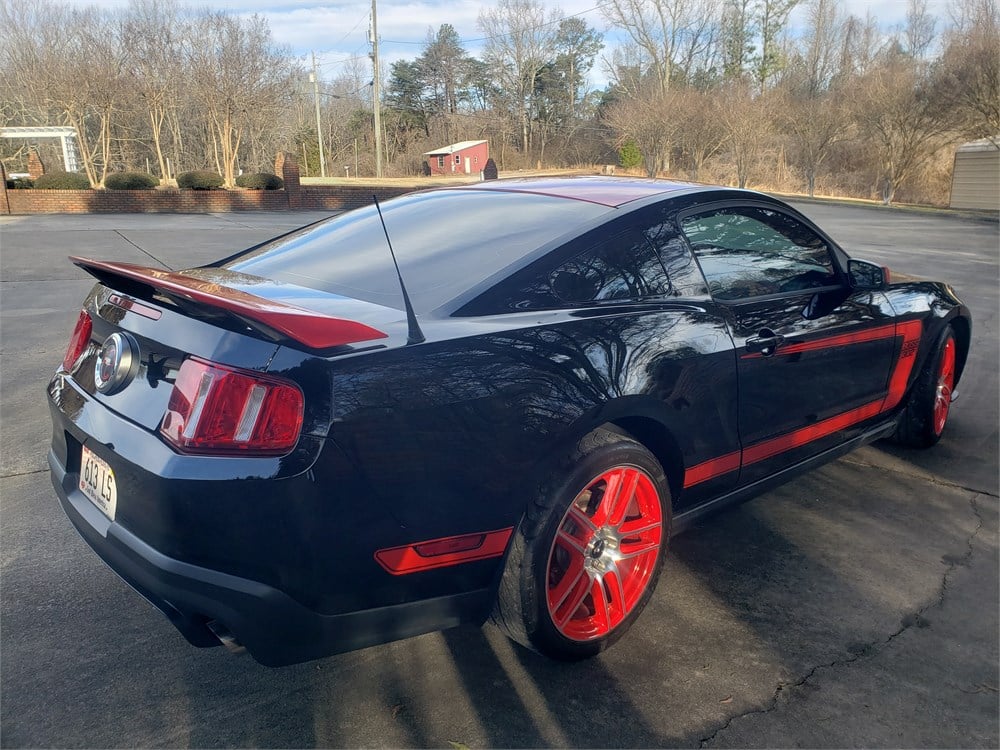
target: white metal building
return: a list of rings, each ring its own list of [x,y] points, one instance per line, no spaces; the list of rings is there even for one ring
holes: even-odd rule
[[[957,149],[954,161],[950,207],[961,209],[980,209],[1000,211],[1000,148],[988,138],[964,144]]]

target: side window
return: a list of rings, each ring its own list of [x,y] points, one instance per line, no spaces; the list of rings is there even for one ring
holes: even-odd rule
[[[670,283],[655,251],[642,232],[635,229],[628,229],[585,246],[584,250],[546,273],[534,275],[509,306],[516,308],[547,308],[619,300],[633,300],[670,293]]]
[[[437,165],[439,168],[443,168],[445,164],[445,157],[443,156],[438,156],[437,159]]]
[[[712,295],[719,300],[732,300],[823,287],[837,283],[829,249],[821,238],[800,222],[781,212],[759,207],[727,207],[686,217],[681,220],[682,229],[698,259]]]

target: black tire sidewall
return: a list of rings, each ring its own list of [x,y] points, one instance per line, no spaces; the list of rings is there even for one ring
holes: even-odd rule
[[[542,497],[548,499],[546,512],[533,520],[535,528],[525,535],[524,557],[521,572],[522,611],[527,638],[537,650],[551,657],[572,660],[593,656],[617,641],[629,628],[642,611],[654,590],[665,560],[671,524],[671,505],[669,487],[662,468],[653,455],[640,444],[629,438],[611,433],[604,433],[611,437],[599,436],[594,445],[587,445],[587,437],[579,444],[577,455],[571,466],[557,470],[544,488]],[[641,597],[625,620],[604,637],[583,642],[570,639],[558,631],[548,611],[546,589],[549,556],[556,533],[569,507],[580,491],[602,473],[615,466],[631,466],[642,470],[652,479],[660,501],[663,526],[662,542],[656,565]],[[532,524],[527,516],[525,522]]]

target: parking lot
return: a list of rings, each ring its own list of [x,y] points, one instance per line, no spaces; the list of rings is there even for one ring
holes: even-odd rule
[[[659,588],[641,619],[620,644],[585,664],[553,663],[513,645],[494,629],[461,628],[287,668],[269,669],[220,649],[192,649],[163,617],[107,569],[77,535],[59,507],[45,467],[50,425],[43,389],[64,351],[78,309],[93,280],[65,259],[71,254],[175,268],[206,262],[324,216],[320,213],[0,217],[0,743],[4,747],[308,747],[312,746],[625,747],[998,747],[998,590],[998,304],[998,223],[948,215],[805,202],[798,206],[853,254],[903,272],[949,281],[973,312],[973,350],[945,436],[935,449],[916,453],[882,443],[867,447],[739,507],[714,515],[674,540]]]

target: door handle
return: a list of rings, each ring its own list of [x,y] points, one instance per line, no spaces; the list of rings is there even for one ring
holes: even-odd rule
[[[760,331],[757,336],[748,338],[745,343],[746,350],[750,353],[759,353],[765,356],[770,356],[774,354],[776,350],[784,341],[785,337],[770,330],[765,328]]]

